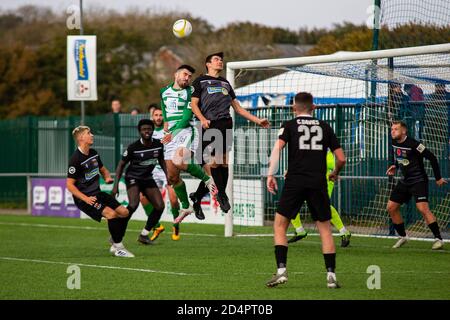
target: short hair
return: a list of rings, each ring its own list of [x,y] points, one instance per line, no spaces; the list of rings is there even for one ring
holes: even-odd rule
[[[398,120],[397,120],[392,122],[392,126],[395,125],[399,125],[404,128],[408,130],[407,125],[404,121]]]
[[[144,125],[150,125],[154,130],[154,125],[153,121],[152,121],[149,119],[141,119],[138,124],[138,131],[140,131],[141,127]]]
[[[88,126],[80,125],[73,129],[72,134],[73,137],[75,141],[77,141],[79,136],[85,132],[86,131],[91,131],[91,130]]]
[[[212,59],[214,56],[218,56],[222,58],[223,60],[224,54],[223,52],[216,52],[218,53],[214,53],[207,56],[205,60],[205,64],[208,63],[210,63]]]
[[[306,92],[300,92],[296,94],[294,100],[295,104],[308,107],[308,108],[312,107],[313,103],[313,97],[310,93]]]
[[[191,66],[186,64],[184,64],[180,66],[175,70],[178,71],[184,69],[185,69],[192,73],[192,74],[195,73],[196,69]]]
[[[158,105],[153,108],[156,110],[162,111],[161,107]]]
[[[205,58],[205,67],[207,72],[208,70],[208,69],[206,65],[206,64],[211,62],[213,57],[216,56],[218,56],[222,58],[223,60],[224,54],[223,52],[216,52],[218,53],[214,53],[209,55]]]
[[[152,103],[148,105],[147,110],[147,111],[151,111],[149,110],[153,108],[158,108],[160,107],[159,104],[155,103]]]

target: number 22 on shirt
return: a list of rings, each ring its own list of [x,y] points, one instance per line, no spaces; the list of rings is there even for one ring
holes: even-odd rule
[[[300,133],[299,144],[299,150],[316,150],[320,151],[323,150],[322,140],[323,138],[323,131],[321,127],[316,125],[309,127],[305,125],[298,125],[298,132]]]

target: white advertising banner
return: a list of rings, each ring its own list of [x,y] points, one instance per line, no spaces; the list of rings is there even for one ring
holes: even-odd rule
[[[253,192],[243,197],[236,197],[233,206],[233,224],[237,225],[254,226],[263,226],[264,219],[263,204],[263,189],[261,180],[234,180],[233,188],[235,194],[247,194],[249,189]],[[219,224],[223,225],[225,220],[225,215],[221,210],[216,200],[207,195],[202,199],[202,208],[205,215],[205,220],[198,220],[193,213],[184,219],[183,223],[193,222],[191,223]],[[164,188],[161,191],[166,205],[161,220],[162,221],[173,222],[173,217],[170,211],[170,204],[167,192]],[[128,203],[125,184],[122,179],[119,183],[119,190],[118,201],[126,206]],[[187,188],[188,194],[197,190],[199,179],[183,179]],[[133,220],[147,220],[147,217],[141,203],[132,217]],[[112,188],[112,184],[102,184],[101,185],[102,191],[109,192]],[[81,218],[90,218],[82,212],[81,211]]]
[[[96,58],[96,36],[67,36],[67,99],[70,101],[97,100],[97,81]]]

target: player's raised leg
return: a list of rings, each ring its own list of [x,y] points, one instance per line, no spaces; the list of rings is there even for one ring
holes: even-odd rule
[[[301,221],[300,217],[300,213],[299,212],[295,218],[296,219],[292,219],[291,222],[295,229],[294,234],[294,235],[290,240],[289,238],[288,243],[293,243],[298,241],[306,237],[307,235],[307,233],[304,228]]]

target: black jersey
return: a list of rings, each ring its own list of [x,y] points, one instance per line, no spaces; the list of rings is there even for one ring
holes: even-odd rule
[[[201,75],[193,81],[194,92],[192,93],[192,97],[199,98],[199,108],[207,120],[215,120],[227,118],[231,118],[229,113],[232,100],[236,98],[234,91],[230,84],[225,78],[221,77],[216,78],[208,75]]]
[[[327,169],[326,160],[328,149],[333,151],[341,147],[333,130],[327,123],[310,116],[299,116],[289,121],[285,122],[279,132],[279,138],[288,144],[288,168],[287,177],[299,178],[305,186],[317,187],[326,184],[326,177]]]
[[[90,148],[88,156],[84,154],[77,148],[70,159],[69,164],[67,177],[72,178],[76,180],[75,185],[79,191],[88,196],[92,196],[100,192],[99,177],[99,169],[103,167],[103,164],[96,150]]]
[[[126,163],[130,163],[125,173],[125,177],[129,179],[146,180],[152,179],[152,172],[156,165],[159,164],[159,161],[163,161],[163,146],[161,142],[156,139],[152,139],[151,146],[146,146],[142,143],[141,138],[128,146],[127,150],[123,153],[122,160]]]
[[[438,162],[434,154],[427,149],[424,145],[409,137],[407,137],[404,141],[400,143],[393,140],[392,144],[394,155],[394,164],[399,167],[403,176],[401,180],[404,184],[411,185],[420,182],[425,182],[429,180],[424,167],[423,158],[430,160],[436,180],[441,179],[441,176]]]

